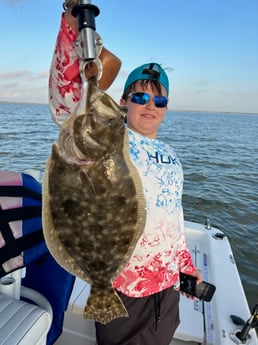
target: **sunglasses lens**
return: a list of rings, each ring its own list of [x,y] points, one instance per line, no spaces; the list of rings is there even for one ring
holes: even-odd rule
[[[156,107],[162,108],[167,106],[168,102],[168,98],[165,96],[154,96],[154,102]]]
[[[131,101],[137,104],[142,105],[143,105],[149,102],[150,101],[150,97],[149,95],[145,93],[137,92],[138,93],[133,93],[131,97]]]
[[[131,100],[132,102],[140,105],[144,105],[148,103],[150,101],[151,97],[149,94],[141,92],[135,92],[137,93],[133,93],[129,96],[131,96]],[[155,106],[161,108],[166,107],[168,103],[168,98],[165,96],[154,96],[153,98]]]

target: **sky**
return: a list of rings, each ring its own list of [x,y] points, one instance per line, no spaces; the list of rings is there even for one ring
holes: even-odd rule
[[[169,110],[189,110],[252,113],[258,113],[258,0],[122,0],[93,0],[90,2],[100,8],[100,14],[96,18],[96,30],[103,39],[105,47],[121,59],[122,67],[115,81],[107,91],[115,100],[119,101],[126,78],[132,69],[147,62],[157,62],[170,69],[168,76],[170,81]],[[43,103],[48,103],[48,79],[52,56],[63,10],[61,0],[1,0],[0,19],[1,44],[0,83],[0,101]]]

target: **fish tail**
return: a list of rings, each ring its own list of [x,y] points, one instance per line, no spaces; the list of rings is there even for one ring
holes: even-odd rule
[[[87,304],[84,309],[83,317],[86,319],[92,319],[98,322],[105,324],[117,318],[124,317],[128,317],[128,313],[122,301],[114,289],[115,288],[109,287],[111,288],[106,288],[102,290],[92,288],[90,295],[88,299]]]

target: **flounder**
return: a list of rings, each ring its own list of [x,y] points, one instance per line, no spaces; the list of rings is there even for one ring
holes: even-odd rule
[[[52,147],[52,153],[47,162],[43,182],[43,229],[47,245],[50,251],[59,264],[72,274],[81,278],[91,285],[91,292],[84,310],[84,318],[93,319],[102,323],[106,323],[116,318],[128,315],[122,302],[112,286],[112,282],[120,273],[132,254],[136,244],[144,228],[145,220],[145,202],[140,178],[136,169],[130,160],[127,129],[124,124],[124,111],[111,97],[97,87],[95,79],[89,79],[85,109],[80,115],[74,114],[64,123],[60,130],[58,140]]]

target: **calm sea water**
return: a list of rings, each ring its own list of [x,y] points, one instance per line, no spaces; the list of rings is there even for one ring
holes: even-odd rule
[[[198,112],[168,112],[165,121],[161,127],[159,137],[174,146],[183,165],[185,178],[183,204],[184,204],[185,219],[202,223],[209,217],[213,226],[218,227],[228,235],[240,273],[249,304],[251,309],[258,300],[258,271],[257,267],[258,229],[258,115]],[[44,170],[45,163],[50,153],[52,142],[56,139],[58,132],[57,126],[52,123],[47,105],[37,105],[0,103],[0,169],[22,172],[26,169]]]

